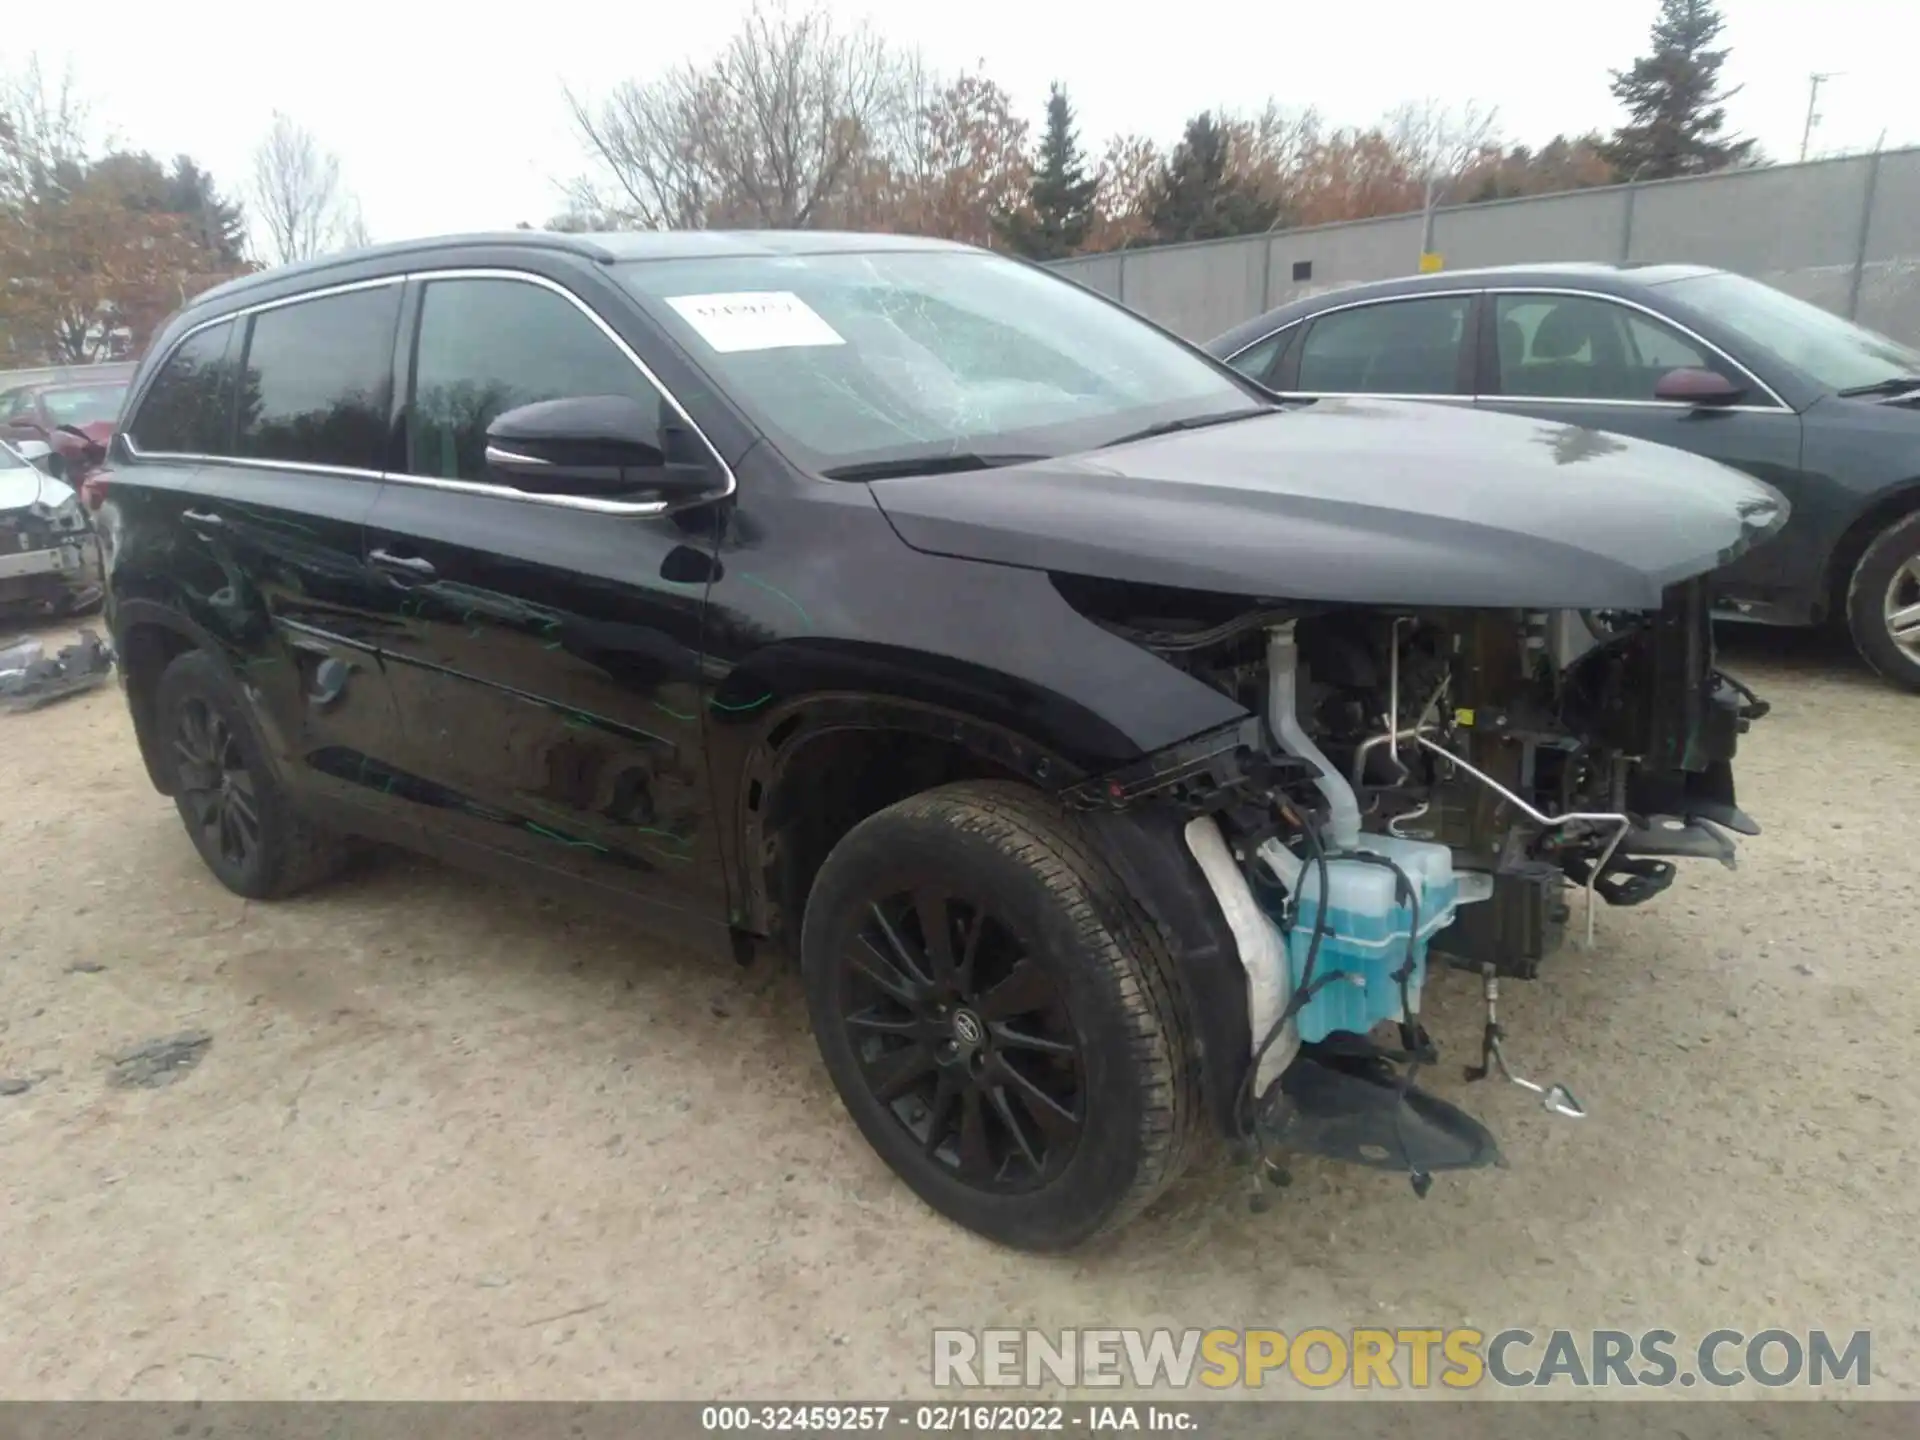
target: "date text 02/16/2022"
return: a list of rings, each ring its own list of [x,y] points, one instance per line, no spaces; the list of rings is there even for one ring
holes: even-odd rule
[[[1055,1404],[977,1404],[867,1405],[718,1405],[701,1407],[700,1426],[704,1433],[819,1433],[902,1432],[916,1435],[1002,1433],[1019,1435],[1076,1430],[1095,1432],[1139,1431],[1187,1434],[1199,1434],[1200,1422],[1190,1407],[1151,1403]]]

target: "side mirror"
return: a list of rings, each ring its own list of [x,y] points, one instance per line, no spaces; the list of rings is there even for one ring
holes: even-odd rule
[[[1700,407],[1725,406],[1736,402],[1746,393],[1745,388],[1736,384],[1717,372],[1698,368],[1677,368],[1662,375],[1655,386],[1654,395],[1657,400],[1682,403]]]
[[[50,458],[53,453],[52,447],[42,440],[19,440],[12,443],[15,450],[31,465],[44,471],[48,471]]]
[[[626,396],[586,396],[538,402],[503,412],[488,427],[484,454],[487,465],[506,485],[535,494],[587,497],[667,507],[717,494],[722,480],[711,460],[669,458],[661,412]]]

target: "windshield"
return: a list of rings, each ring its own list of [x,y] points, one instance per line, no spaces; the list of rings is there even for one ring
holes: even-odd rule
[[[1835,392],[1870,387],[1901,376],[1920,376],[1920,352],[1769,286],[1737,275],[1718,273],[1671,282],[1661,288],[1681,301]]]
[[[616,267],[625,285],[794,460],[816,471],[963,454],[992,463],[1085,450],[1166,422],[1255,408],[1262,398],[1152,327],[1080,288],[1032,267],[976,251],[902,251],[645,261]]]
[[[112,386],[54,388],[43,391],[41,396],[42,404],[55,425],[82,426],[100,421],[116,420],[127,387],[123,384]]]

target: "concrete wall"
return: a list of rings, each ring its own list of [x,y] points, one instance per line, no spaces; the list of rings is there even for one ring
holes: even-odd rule
[[[1745,273],[1897,338],[1920,344],[1920,150],[1909,150],[1441,210],[1434,215],[1433,245],[1449,269],[1558,260],[1697,262]],[[1417,267],[1423,228],[1421,216],[1411,215],[1211,242],[1154,248],[1061,261],[1058,268],[1192,339],[1203,340],[1286,300],[1357,282],[1412,273]]]

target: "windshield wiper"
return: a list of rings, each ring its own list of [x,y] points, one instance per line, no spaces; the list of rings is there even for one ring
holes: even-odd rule
[[[819,474],[834,480],[864,481],[913,476],[926,476],[998,468],[1051,458],[1039,453],[982,453],[964,452],[924,456],[902,457],[854,463],[823,470]]]
[[[1898,375],[1867,385],[1839,389],[1836,394],[1848,398],[1866,396],[1899,394],[1911,390],[1920,389],[1920,376],[1902,376]]]
[[[1107,448],[1159,436],[1234,422],[1262,415],[1279,413],[1283,407],[1268,405],[1189,417],[1162,422],[1123,435],[1105,443],[1099,448]]]

